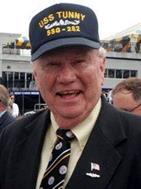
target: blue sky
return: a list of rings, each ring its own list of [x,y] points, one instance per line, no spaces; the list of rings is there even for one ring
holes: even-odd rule
[[[141,9],[140,11],[141,4],[141,0],[86,0],[33,0],[24,0],[26,1],[20,0],[1,0],[0,13],[0,32],[13,33],[18,33],[28,37],[28,29],[29,23],[32,17],[33,16],[38,12],[43,9],[55,3],[64,2],[68,2],[77,3],[91,7],[95,12],[97,15],[99,22],[99,26],[100,38],[102,39],[110,36],[123,30],[136,24],[141,23]]]

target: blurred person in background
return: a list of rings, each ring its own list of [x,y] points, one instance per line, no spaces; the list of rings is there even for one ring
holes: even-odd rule
[[[10,94],[9,107],[10,105],[10,111],[13,117],[17,118],[20,114],[19,109],[18,103],[17,105],[15,102],[15,95],[14,94]]]
[[[118,83],[112,91],[112,101],[114,106],[119,109],[135,114],[141,116],[141,79],[139,78],[128,78]]]
[[[15,121],[15,119],[11,114],[9,111],[9,100],[10,96],[8,90],[5,86],[0,84],[0,132],[1,132],[3,128],[7,126],[9,124]]]

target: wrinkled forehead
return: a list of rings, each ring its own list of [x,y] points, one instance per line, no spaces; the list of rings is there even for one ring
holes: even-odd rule
[[[120,91],[116,92],[118,93],[118,92],[126,95],[131,94],[132,94],[132,91],[126,89],[126,88],[122,88],[118,90]]]
[[[134,100],[132,92],[124,89],[119,91],[113,95],[113,101],[118,100],[118,103],[123,103],[124,101],[126,102],[124,103],[128,105],[127,101],[130,100],[130,102]]]

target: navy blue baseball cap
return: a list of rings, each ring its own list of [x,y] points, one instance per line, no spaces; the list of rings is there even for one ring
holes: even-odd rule
[[[71,46],[87,46],[96,49],[100,48],[100,42],[98,30],[98,23],[97,18],[93,10],[85,6],[80,5],[76,4],[64,3],[60,3],[51,6],[38,13],[38,14],[33,17],[30,23],[29,30],[29,35],[31,46],[31,60],[33,61],[39,58],[40,56],[49,51],[60,47]]]

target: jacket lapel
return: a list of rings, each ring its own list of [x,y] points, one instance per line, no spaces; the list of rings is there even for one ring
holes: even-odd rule
[[[0,118],[0,127],[4,128],[2,127],[4,127],[6,122],[7,122],[7,119],[9,119],[8,114],[6,111]]]
[[[71,189],[76,188],[78,182],[79,184],[79,188],[84,189],[94,188],[95,189],[104,189],[109,182],[111,178],[116,170],[121,160],[121,156],[119,152],[117,151],[116,146],[122,141],[126,139],[124,132],[120,124],[119,118],[119,114],[110,105],[103,102],[101,111],[98,119],[91,135],[86,145],[82,155],[78,162],[76,167],[70,180],[66,188],[67,189]],[[105,114],[106,111],[106,115]]]
[[[49,116],[46,115],[46,111],[43,114],[36,119],[31,124],[27,125],[24,129],[23,135],[20,138],[16,145],[15,151],[13,157],[13,167],[12,172],[13,170],[12,176],[13,174],[12,182],[13,186],[10,187],[13,188],[17,188],[17,186],[21,189],[27,188],[34,189],[35,189],[40,159],[40,154],[42,147],[43,142],[47,127],[49,125],[50,121]],[[17,173],[22,172],[22,175]],[[14,178],[15,182],[13,182]],[[16,183],[15,187],[14,183]]]

